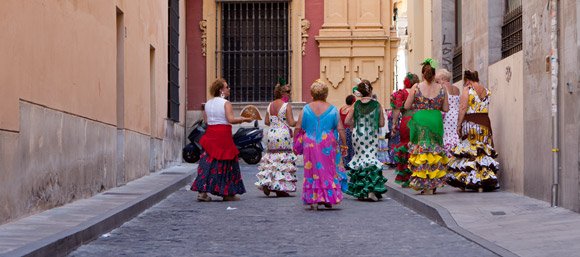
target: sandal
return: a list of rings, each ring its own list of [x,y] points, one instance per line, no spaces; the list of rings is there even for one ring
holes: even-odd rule
[[[197,199],[197,201],[202,202],[211,202],[212,200],[212,199],[209,195],[205,194],[198,194]]]
[[[266,186],[262,187],[262,189],[263,193],[267,196],[269,196],[270,192],[269,188]]]
[[[275,192],[277,197],[290,197],[290,194],[286,192],[282,191],[277,191]]]
[[[240,200],[239,196],[235,195],[233,196],[223,196],[223,201],[238,201]]]

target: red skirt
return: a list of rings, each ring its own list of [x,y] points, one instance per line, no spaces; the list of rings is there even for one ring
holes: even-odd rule
[[[232,125],[221,125],[208,125],[205,133],[202,137],[200,141],[201,145],[205,151],[211,158],[219,160],[236,160],[239,152],[234,143],[232,135]]]

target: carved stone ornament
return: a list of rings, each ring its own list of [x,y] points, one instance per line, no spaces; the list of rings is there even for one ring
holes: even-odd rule
[[[344,80],[345,74],[347,71],[348,73],[346,66],[342,64],[342,61],[338,60],[331,60],[328,64],[323,66],[322,72],[325,73],[327,80],[328,80],[334,89],[338,88],[339,84]]]
[[[205,56],[206,56],[207,44],[207,20],[201,20],[199,23],[200,30],[202,31],[201,37],[202,55]]]
[[[302,53],[303,57],[305,55],[306,45],[308,38],[309,37],[307,31],[308,31],[310,27],[310,23],[308,20],[304,19],[302,19],[301,22],[301,27],[302,45]]]

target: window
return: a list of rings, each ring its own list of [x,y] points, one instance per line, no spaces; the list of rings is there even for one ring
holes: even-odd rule
[[[221,47],[217,54],[221,61],[221,73],[223,78],[227,80],[231,88],[230,101],[235,102],[267,102],[272,100],[274,86],[280,77],[290,82],[290,64],[291,51],[289,41],[289,1],[231,1],[220,1],[220,15]]]
[[[502,59],[522,50],[522,0],[506,0],[506,10],[502,27]]]
[[[462,50],[461,46],[455,48],[453,55],[453,69],[452,73],[453,79],[453,83],[457,82],[462,80],[463,73],[462,72]]]
[[[176,122],[179,122],[179,104],[180,106],[179,97],[179,44],[179,0],[169,0],[169,24],[168,28],[169,32],[168,47],[168,118]]]

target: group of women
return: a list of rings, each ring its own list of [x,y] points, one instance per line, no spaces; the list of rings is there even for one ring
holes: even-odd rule
[[[477,71],[465,70],[464,75],[464,86],[462,92],[450,83],[450,73],[446,70],[435,71],[436,65],[434,61],[428,58],[422,64],[423,81],[419,82],[416,75],[408,74],[405,80],[405,88],[392,93],[391,100],[393,111],[393,130],[398,137],[399,143],[394,146],[396,181],[403,187],[410,187],[425,194],[434,194],[438,188],[446,184],[464,190],[490,191],[500,188],[496,175],[500,164],[496,161],[497,155],[493,147],[491,124],[488,114],[489,102],[491,92],[480,83]]]
[[[323,206],[329,208],[341,202],[344,193],[364,201],[378,201],[387,190],[383,173],[383,163],[377,159],[377,152],[380,128],[385,124],[384,110],[379,102],[372,98],[373,87],[368,80],[361,80],[355,88],[354,96],[347,97],[345,106],[339,109],[327,102],[329,88],[322,80],[316,80],[309,89],[314,100],[305,106],[295,121],[289,101],[291,89],[288,85],[278,84],[274,90],[274,99],[267,108],[265,124],[269,126],[267,140],[267,150],[258,167],[256,186],[266,195],[273,193],[279,197],[285,197],[296,190],[296,155],[304,155],[304,176],[301,201],[313,209]],[[398,90],[391,95],[392,118],[391,138],[399,140],[394,147],[396,166],[396,182],[426,194],[432,194],[440,187],[446,184],[463,189],[492,190],[499,188],[496,174],[499,165],[495,159],[497,155],[494,150],[488,112],[490,91],[480,84],[477,72],[465,71],[463,93],[451,84],[449,72],[443,70],[436,75],[434,62],[427,58],[422,64],[422,81],[415,75],[409,74],[405,80],[405,89]],[[222,78],[213,83],[210,92],[214,97],[206,103],[204,117],[209,127],[200,142],[205,151],[201,158],[197,176],[190,190],[199,192],[198,201],[211,201],[209,194],[223,197],[224,201],[239,200],[237,195],[245,193],[238,161],[238,153],[231,136],[231,124],[248,122],[252,119],[234,117],[231,104],[225,99],[229,94],[229,86]]]

